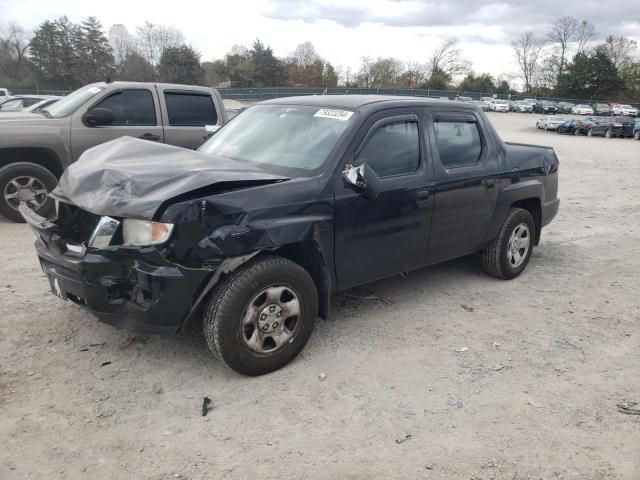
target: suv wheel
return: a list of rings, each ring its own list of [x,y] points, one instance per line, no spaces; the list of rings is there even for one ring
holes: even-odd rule
[[[24,201],[41,216],[48,217],[54,212],[54,202],[46,195],[57,186],[57,179],[50,171],[39,165],[26,162],[18,162],[6,166],[0,169],[0,214],[10,221],[23,223],[24,219],[18,210],[20,202]]]
[[[640,130],[637,130],[634,134],[635,141],[636,140],[640,140]]]
[[[576,128],[573,133],[574,133],[575,136],[579,136],[580,134],[580,132],[578,128]]]
[[[250,261],[233,272],[213,290],[203,321],[204,336],[210,351],[226,365],[239,373],[251,376],[266,374],[285,366],[304,348],[313,330],[318,310],[318,298],[316,286],[308,272],[301,266],[287,259],[275,256],[262,256]]]
[[[611,130],[610,129],[607,129],[606,133],[605,131],[605,138],[609,139],[613,138],[613,134]]]
[[[482,253],[482,261],[484,269],[488,274],[501,279],[511,279],[519,275],[526,268],[532,252],[535,234],[535,226],[532,215],[526,210],[512,207],[508,212],[505,220],[498,235]]]
[[[593,135],[593,133],[591,129],[588,129],[587,131],[587,135],[588,137],[592,137]]]

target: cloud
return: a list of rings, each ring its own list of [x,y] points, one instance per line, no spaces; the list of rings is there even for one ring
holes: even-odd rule
[[[630,36],[640,37],[640,20],[633,22],[628,19],[640,19],[640,1],[626,2],[618,8],[605,8],[603,0],[499,0],[451,0],[446,2],[430,0],[370,0],[365,3],[352,0],[271,0],[270,7],[265,13],[267,17],[283,20],[295,20],[312,23],[322,20],[328,20],[347,27],[355,27],[367,23],[378,24],[391,27],[456,27],[457,37],[475,37],[474,29],[484,26],[500,26],[507,32],[528,30],[544,32],[553,19],[568,15],[586,19],[596,24],[600,38],[624,30]]]

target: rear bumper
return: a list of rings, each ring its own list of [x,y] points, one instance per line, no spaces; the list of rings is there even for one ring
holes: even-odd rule
[[[212,274],[212,270],[186,269],[165,259],[155,247],[136,248],[111,248],[98,251],[88,251],[81,255],[75,255],[59,252],[47,237],[46,231],[36,231],[39,237],[35,245],[42,268],[48,278],[53,293],[86,309],[100,321],[139,334],[173,334],[178,332],[192,309],[194,300],[206,278]]]

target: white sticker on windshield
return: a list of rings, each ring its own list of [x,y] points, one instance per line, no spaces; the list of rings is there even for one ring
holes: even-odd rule
[[[323,118],[328,118],[337,120],[344,121],[348,120],[354,113],[351,111],[335,109],[319,109],[314,115],[314,117]]]

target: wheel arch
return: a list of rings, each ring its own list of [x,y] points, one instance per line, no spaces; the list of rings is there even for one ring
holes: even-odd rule
[[[15,163],[23,162],[36,164],[41,166],[51,172],[55,177],[59,179],[63,171],[63,167],[59,157],[53,150],[40,147],[18,147],[14,148],[6,148],[0,149],[0,168]]]

